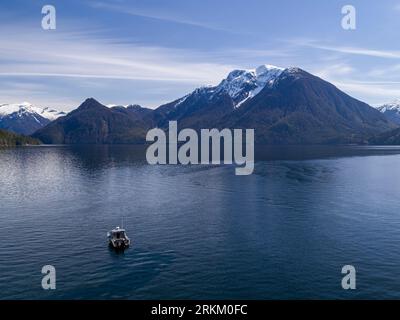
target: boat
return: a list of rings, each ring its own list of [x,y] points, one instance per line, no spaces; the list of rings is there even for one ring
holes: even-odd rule
[[[127,236],[126,234],[126,230],[117,226],[116,228],[112,230],[107,233],[107,237],[109,241],[109,245],[114,248],[117,249],[124,249],[129,247],[130,245],[130,240]]]

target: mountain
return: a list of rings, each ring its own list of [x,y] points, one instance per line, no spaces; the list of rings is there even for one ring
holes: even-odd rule
[[[29,137],[17,134],[0,129],[0,146],[3,147],[26,145],[39,145],[40,141],[36,139]]]
[[[255,69],[249,70],[236,70],[230,73],[227,78],[222,81],[217,87],[217,92],[226,93],[231,97],[235,108],[239,108],[243,103],[257,95],[260,91],[266,87],[272,87],[274,83],[285,69],[269,65],[262,65]]]
[[[366,137],[395,128],[380,112],[366,104],[353,98],[341,91],[333,85],[299,68],[290,68],[284,69],[267,65],[259,67],[254,70],[236,70],[232,72],[216,87],[206,87],[197,89],[188,95],[158,108],[155,112],[155,117],[161,127],[166,127],[169,120],[177,120],[180,127],[190,127],[195,129],[206,128],[255,128],[257,142],[269,144],[314,144],[347,143],[362,143]]]
[[[387,119],[399,125],[400,125],[400,99],[398,99],[392,102],[381,106],[377,108],[377,109],[385,115]]]
[[[366,104],[353,98],[341,91],[333,85],[299,68],[288,68],[281,73],[272,86],[265,87],[259,94],[249,101],[247,101],[229,117],[230,126],[245,128],[255,128],[258,142],[270,144],[305,144],[360,143],[364,141],[365,137],[388,130],[395,126],[373,108]],[[222,123],[226,123],[227,119],[223,119]]]
[[[88,99],[76,110],[66,116],[54,121],[33,135],[46,143],[130,143],[143,142],[148,129],[156,127],[167,129],[169,120],[177,120],[179,128],[191,128],[198,130],[205,128],[255,128],[256,142],[268,144],[318,144],[363,143],[370,137],[397,127],[377,110],[364,103],[349,96],[331,84],[299,68],[280,68],[268,65],[264,65],[252,70],[234,70],[216,86],[201,87],[181,98],[152,110],[133,105],[126,107],[119,106],[108,108],[93,99]]]
[[[138,143],[144,141],[147,132],[150,128],[150,123],[143,121],[143,115],[150,111],[139,106],[119,107],[108,108],[92,98],[88,98],[79,107],[67,115],[56,120],[50,123],[45,127],[35,132],[32,136],[48,144],[102,144],[125,143]]]
[[[155,112],[154,117],[158,121],[160,126],[167,126],[169,120],[177,120],[180,126],[184,127],[203,128],[209,128],[216,124],[218,120],[227,114],[229,114],[244,103],[257,95],[263,88],[271,86],[285,69],[269,65],[264,65],[255,69],[247,70],[235,70],[229,73],[226,79],[222,80],[219,85],[198,88],[191,93],[170,103],[160,106]]]
[[[48,108],[44,108],[36,107],[27,102],[19,104],[0,104],[0,128],[17,133],[28,135],[43,127],[57,118],[65,115],[65,113]]]

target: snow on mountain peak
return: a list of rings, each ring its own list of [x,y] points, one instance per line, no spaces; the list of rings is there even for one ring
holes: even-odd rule
[[[273,85],[274,81],[278,78],[285,69],[270,65],[261,65],[255,69],[245,70],[235,70],[229,73],[229,75],[217,86],[217,90],[226,92],[233,99],[236,108],[238,107],[246,101],[257,95],[264,87]]]
[[[276,81],[286,69],[270,65],[262,65],[254,69],[239,69],[231,71],[217,86],[205,86],[197,88],[189,94],[175,101],[174,106],[175,108],[182,104],[190,97],[197,97],[195,96],[206,97],[209,101],[222,94],[228,94],[232,100],[235,108],[239,107],[246,101],[254,97],[266,87],[272,87]]]
[[[25,107],[32,107],[32,104],[29,102],[23,101],[25,102],[23,102],[20,104],[18,105]]]
[[[279,74],[285,70],[284,68],[279,67],[271,65],[261,65],[255,69],[255,72],[257,76],[261,76],[267,74],[267,73],[270,74],[279,73]]]
[[[28,102],[21,102],[23,103],[5,104],[0,104],[0,117],[8,116],[15,114],[21,116],[24,114],[29,114],[34,115],[36,114],[51,121],[56,119],[61,116],[63,116],[66,114],[63,112],[59,112],[55,110],[48,108],[49,107],[43,108],[34,106]]]
[[[26,102],[25,103],[19,104],[1,104],[0,107],[0,115],[5,116],[5,115],[9,115],[20,111],[21,109],[28,108],[29,106]]]
[[[385,105],[389,108],[393,108],[397,109],[400,108],[400,99],[396,99],[390,103],[389,103]]]
[[[380,112],[384,113],[388,111],[391,111],[396,112],[400,114],[400,99],[395,99],[393,102],[385,104],[377,108]]]

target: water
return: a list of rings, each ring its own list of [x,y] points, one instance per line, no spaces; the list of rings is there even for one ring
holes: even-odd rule
[[[233,166],[151,166],[146,164],[144,146],[84,146],[80,147],[31,147],[0,150],[0,299],[277,299],[342,298],[369,299],[400,298],[400,148],[341,147],[298,147],[284,148],[258,147],[254,174],[250,176],[235,176]],[[120,223],[121,216],[134,245],[122,254],[109,249],[106,242],[106,232]],[[357,291],[341,290],[341,267],[349,263],[357,268]],[[57,289],[51,292],[41,289],[41,267],[48,264],[55,265],[57,272]]]

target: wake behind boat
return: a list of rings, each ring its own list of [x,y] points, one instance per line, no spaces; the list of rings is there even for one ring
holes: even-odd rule
[[[109,241],[109,245],[116,249],[124,249],[129,247],[130,245],[130,240],[126,234],[126,230],[117,226],[116,228],[107,233],[107,237]]]

